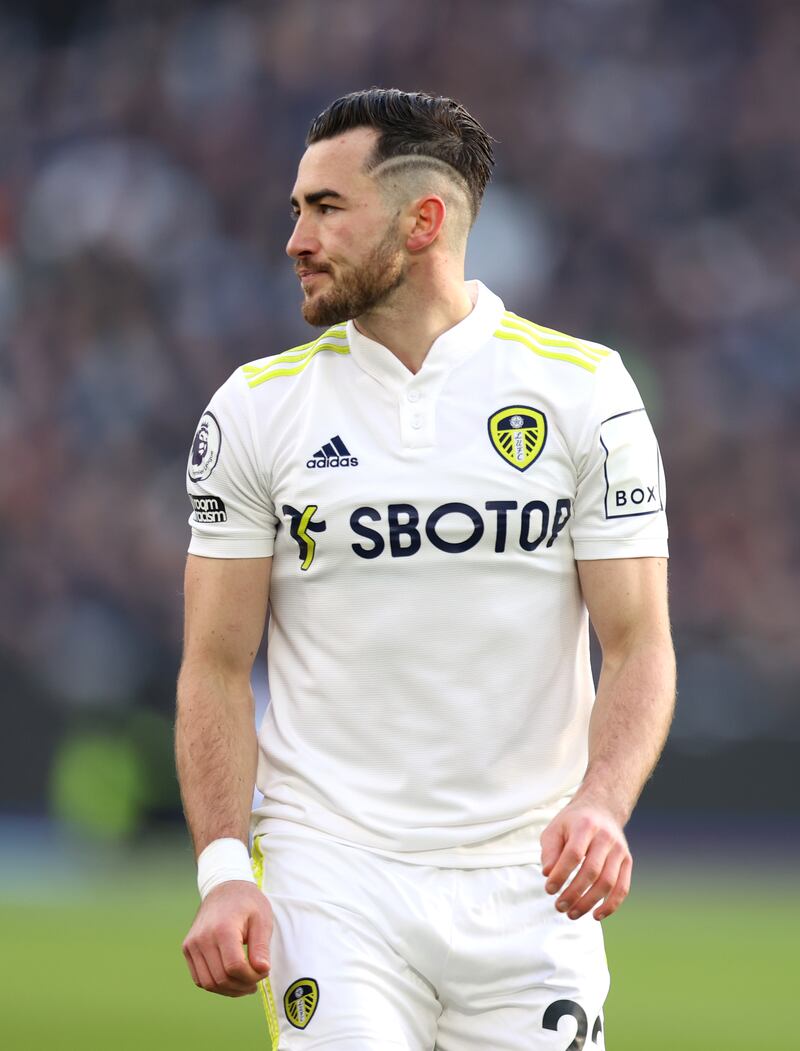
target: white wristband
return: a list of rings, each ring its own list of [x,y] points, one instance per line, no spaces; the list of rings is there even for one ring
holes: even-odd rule
[[[198,871],[197,878],[198,890],[203,901],[211,890],[222,883],[234,880],[256,883],[253,873],[248,849],[242,841],[234,838],[220,838],[207,845],[198,857],[197,864]]]

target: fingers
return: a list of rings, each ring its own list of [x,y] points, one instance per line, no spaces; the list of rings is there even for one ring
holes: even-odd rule
[[[551,894],[559,894],[555,907],[574,921],[594,909],[595,919],[604,919],[618,909],[629,892],[632,868],[632,860],[622,829],[598,812],[584,808],[580,811],[565,809],[542,834],[542,872],[546,879],[545,890]]]
[[[184,956],[195,984],[208,991],[232,997],[255,993],[258,982],[269,974],[269,945],[272,923],[271,910],[267,899],[256,886],[245,881],[228,881],[213,889],[201,905],[183,946]]]
[[[191,975],[193,983],[200,988],[202,984],[190,952],[185,942],[182,947],[182,951]]]
[[[599,859],[603,857],[604,850],[590,851],[576,874],[556,903],[556,908],[573,920],[578,920],[603,900],[603,906],[594,913],[595,919],[604,919],[618,909],[629,892],[632,863],[630,856],[623,847],[616,847],[607,853],[602,864]]]
[[[549,871],[543,873],[548,877],[545,890],[551,894],[557,893],[562,887],[570,875],[585,856],[592,840],[592,827],[587,823],[575,825],[561,847],[559,854]]]
[[[542,870],[545,877],[549,876],[552,869],[560,855],[567,835],[557,818],[546,828],[541,837],[541,854]]]
[[[256,969],[246,955],[242,939],[229,931],[221,931],[218,936],[219,954],[225,978],[244,984],[254,989],[259,981],[267,975],[269,968]]]
[[[198,987],[211,991],[215,991],[216,987],[216,980],[213,975],[211,970],[202,954],[196,951],[193,952],[185,943],[183,947],[183,952],[191,973],[194,982]]]
[[[264,919],[259,913],[251,917],[246,935],[247,951],[250,966],[258,981],[269,975],[270,968],[269,947],[271,931],[271,924]]]
[[[609,834],[599,830],[588,845],[581,863],[568,885],[556,902],[556,907],[559,911],[571,913],[579,898],[605,878],[605,866],[613,845]],[[605,889],[609,892],[613,883]]]
[[[235,962],[231,968],[234,973],[229,972],[220,952],[215,946],[208,944],[202,947],[196,942],[190,945],[188,938],[183,949],[193,980],[197,986],[207,991],[230,997],[238,997],[255,993],[258,981],[236,976],[239,969]]]
[[[605,899],[603,906],[595,911],[594,916],[596,920],[602,920],[616,911],[626,898],[630,890],[633,863],[629,853],[622,863],[617,881],[611,892]]]

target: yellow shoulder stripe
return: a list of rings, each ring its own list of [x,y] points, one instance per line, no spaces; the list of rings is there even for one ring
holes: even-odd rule
[[[329,343],[317,343],[304,355],[303,359],[294,363],[289,362],[286,368],[274,368],[248,381],[248,386],[252,389],[271,379],[282,376],[290,376],[300,374],[316,354],[322,351],[328,350],[343,355],[349,355],[349,346]]]
[[[494,334],[495,338],[520,343],[539,356],[572,364],[592,373],[596,371],[597,364],[610,354],[610,350],[590,348],[581,341],[555,331],[542,329],[510,312],[505,312],[500,327]],[[553,333],[552,337],[542,334],[549,331]]]
[[[247,377],[251,377],[259,375],[268,369],[279,359],[283,360],[288,357],[293,360],[298,359],[303,356],[303,352],[313,346],[315,341],[314,341],[295,347],[276,355],[271,356],[266,359],[262,359],[262,363],[251,362],[242,366],[242,370]]]
[[[322,340],[345,338],[346,330],[344,326],[336,326],[328,330],[314,340],[308,342],[262,360],[261,365],[254,362],[243,366],[243,370],[247,376],[258,375],[269,369],[278,362],[298,360],[303,357],[305,352]]]
[[[510,312],[505,312],[502,324],[511,329],[516,329],[523,332],[541,346],[546,347],[564,347],[576,351],[585,356],[591,361],[601,361],[611,353],[608,349],[597,346],[592,346],[585,341],[533,323]]]
[[[578,366],[592,373],[596,372],[596,365],[590,364],[586,361],[573,355],[544,350],[533,343],[523,335],[500,329],[494,333],[494,337],[522,344],[539,356],[567,362]]]
[[[346,339],[346,331],[343,325],[328,330],[314,341],[290,349],[267,359],[261,364],[250,363],[241,368],[248,382],[248,387],[253,388],[274,377],[298,374],[318,352],[326,349],[342,354],[349,354],[349,348],[346,342],[342,344],[327,342],[332,339],[341,340]]]
[[[282,364],[288,364],[301,361],[309,356],[317,341],[310,343],[270,357],[264,364],[258,365],[252,364],[243,366],[243,371],[251,378],[262,374]]]

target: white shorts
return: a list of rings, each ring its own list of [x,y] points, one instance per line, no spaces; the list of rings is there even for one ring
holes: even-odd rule
[[[540,867],[532,865],[476,869],[440,868],[402,862],[312,836],[280,833],[259,838],[254,848],[254,866],[274,911],[270,980],[262,984],[273,1051],[539,1051],[592,1051],[604,1048],[602,1007],[610,985],[600,924],[589,916],[573,922],[556,911],[553,897],[546,894]]]

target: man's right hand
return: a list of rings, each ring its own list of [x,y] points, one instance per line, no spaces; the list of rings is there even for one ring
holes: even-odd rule
[[[269,948],[273,922],[271,907],[266,897],[256,885],[245,881],[227,881],[214,888],[203,901],[183,945],[183,952],[195,984],[208,991],[231,997],[237,997],[255,993],[258,982],[269,975]]]

